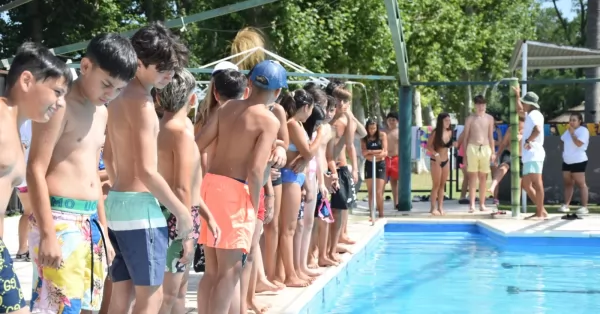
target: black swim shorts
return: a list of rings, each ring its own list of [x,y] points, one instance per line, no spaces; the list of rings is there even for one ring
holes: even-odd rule
[[[355,187],[351,172],[349,171],[348,167],[344,166],[337,169],[338,178],[339,182],[339,190],[334,192],[331,196],[331,200],[330,204],[332,209],[349,209],[354,207],[356,202],[356,198]]]

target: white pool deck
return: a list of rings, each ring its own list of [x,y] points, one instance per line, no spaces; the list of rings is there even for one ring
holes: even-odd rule
[[[467,205],[460,205],[455,201],[447,201],[445,208],[447,215],[443,217],[432,217],[429,213],[429,203],[423,202],[414,202],[412,212],[400,212],[393,210],[390,202],[386,202],[385,219],[379,220],[373,227],[368,220],[368,211],[364,202],[359,202],[359,208],[353,211],[348,226],[348,231],[351,238],[358,241],[352,248],[353,253],[360,252],[374,237],[382,232],[384,225],[388,222],[417,223],[475,223],[499,235],[507,237],[600,237],[600,215],[593,215],[585,216],[580,220],[562,220],[560,215],[551,215],[550,219],[542,221],[525,220],[521,218],[512,218],[509,212],[500,219],[491,217],[490,212],[468,214]],[[267,313],[300,314],[310,313],[304,307],[331,281],[336,279],[346,267],[347,263],[354,257],[350,254],[343,254],[344,262],[338,267],[323,268],[324,273],[308,288],[287,288],[276,294],[259,294],[258,301],[263,304],[270,304],[271,308]],[[13,256],[18,248],[17,235],[18,217],[6,217],[4,224],[4,242]],[[32,282],[32,265],[28,262],[15,262],[14,266],[26,297],[30,299]],[[191,274],[186,305],[189,313],[196,313],[196,289],[202,274]]]

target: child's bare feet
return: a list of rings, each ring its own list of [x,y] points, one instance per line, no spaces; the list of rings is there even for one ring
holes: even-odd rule
[[[249,308],[256,314],[266,313],[271,306],[270,304],[264,305],[259,304],[255,299],[252,299],[247,301],[248,305]]]
[[[338,266],[340,264],[332,260],[329,257],[323,256],[319,258],[318,263],[319,266],[322,267]]]
[[[340,236],[339,243],[351,245],[356,244],[356,241],[352,240],[347,236]]]
[[[289,278],[283,283],[288,287],[306,287],[310,285],[311,283],[311,282],[307,280],[303,280],[297,277],[295,278]]]
[[[285,285],[283,285],[279,286],[274,283],[272,283],[267,280],[266,282],[264,281],[259,280],[256,285],[256,289],[255,291],[256,293],[269,292],[278,292],[285,288]]]

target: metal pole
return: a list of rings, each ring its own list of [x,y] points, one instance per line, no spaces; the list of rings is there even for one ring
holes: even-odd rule
[[[399,138],[399,150],[398,167],[399,171],[398,198],[398,211],[411,211],[411,165],[412,135],[411,129],[412,121],[412,104],[413,86],[400,86],[399,105],[399,122],[398,126]]]
[[[518,86],[518,79],[514,77],[511,81],[509,95],[509,119],[511,130],[511,165],[510,169],[511,173],[511,203],[512,217],[519,217],[520,194],[521,190],[519,173],[520,169],[519,156],[518,152],[520,144],[518,138],[518,132],[519,120],[518,116],[516,94],[512,87]]]
[[[0,13],[13,9],[20,6],[28,3],[32,1],[33,0],[17,0],[13,1],[4,5],[0,6]]]
[[[372,180],[372,192],[371,194],[372,198],[371,207],[372,209],[370,214],[371,216],[371,221],[373,226],[375,223],[375,211],[377,207],[376,196],[377,192],[376,187],[376,158],[374,155],[372,158],[372,176],[371,174]]]
[[[527,80],[527,74],[528,46],[527,42],[523,42],[521,53],[522,63],[522,80],[526,82]],[[527,194],[525,190],[522,190],[521,197],[521,204],[522,208],[521,209],[522,213],[527,213]],[[527,84],[523,83],[521,87],[521,94],[523,95],[527,93]],[[514,134],[518,134],[518,120],[517,122],[517,128],[512,129]],[[511,163],[511,167],[515,165],[514,163]],[[518,151],[514,151],[514,155]],[[519,164],[517,158],[517,165]]]

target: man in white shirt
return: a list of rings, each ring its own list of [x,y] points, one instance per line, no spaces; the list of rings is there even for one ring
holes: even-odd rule
[[[565,212],[570,212],[569,205],[573,195],[574,185],[579,186],[582,207],[577,210],[577,214],[589,214],[587,207],[588,203],[588,189],[585,178],[585,173],[588,160],[586,152],[589,142],[590,135],[587,127],[582,125],[583,120],[581,113],[574,113],[570,115],[569,124],[569,129],[560,137],[564,144],[563,153],[563,160],[562,169],[563,173],[565,202],[558,211]]]
[[[526,219],[545,219],[548,214],[544,207],[544,189],[542,175],[543,166],[546,154],[543,146],[544,142],[544,118],[542,114],[539,110],[539,97],[534,92],[529,92],[520,99],[520,90],[517,86],[515,89],[517,105],[519,111],[523,110],[526,114],[521,145],[522,151],[523,171],[522,186],[536,206],[536,213]]]

